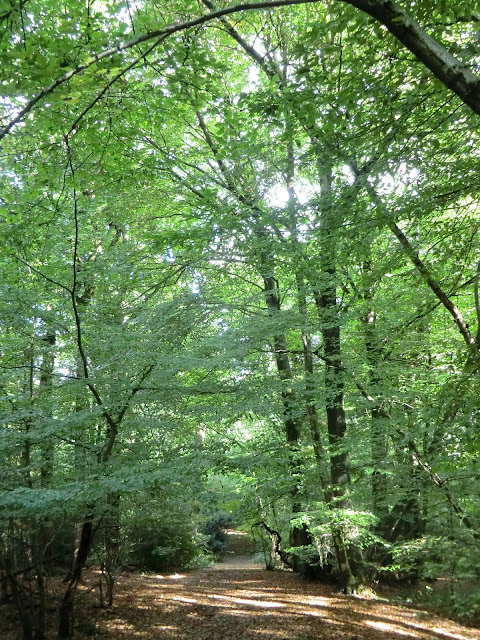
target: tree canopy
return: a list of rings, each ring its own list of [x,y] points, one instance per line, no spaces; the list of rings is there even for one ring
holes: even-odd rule
[[[59,639],[72,636],[74,598],[83,567],[95,552],[101,560],[112,600],[115,569],[127,556],[135,525],[149,541],[160,521],[165,528],[151,558],[177,557],[191,563],[203,531],[218,526],[226,512],[238,525],[256,527],[273,544],[272,560],[321,577],[334,574],[348,593],[388,572],[432,576],[442,574],[452,561],[449,546],[459,544],[458,576],[478,576],[478,548],[480,307],[479,174],[480,57],[478,3],[359,0],[271,0],[234,4],[204,0],[48,0],[8,0],[0,3],[0,233],[0,410],[2,414],[0,568],[21,616],[25,637],[43,637],[44,576],[59,559],[70,566],[60,610]],[[36,574],[36,592],[23,590],[18,579],[28,570]]]

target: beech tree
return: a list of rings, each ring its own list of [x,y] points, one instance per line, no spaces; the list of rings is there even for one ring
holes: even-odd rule
[[[478,544],[478,373],[480,334],[477,153],[479,104],[477,39],[479,18],[470,3],[408,3],[367,1],[275,0],[232,5],[201,0],[66,3],[11,0],[0,7],[1,119],[1,353],[2,468],[0,569],[7,593],[15,600],[26,639],[45,635],[45,577],[55,560],[50,551],[64,535],[73,549],[59,618],[59,638],[73,634],[75,591],[103,525],[102,554],[111,604],[118,553],[132,496],[171,492],[170,508],[197,516],[210,510],[208,484],[223,476],[236,483],[247,504],[230,501],[239,518],[270,533],[281,559],[308,573],[334,573],[347,593],[398,562],[407,573],[436,572],[431,547],[450,544],[441,529],[446,522],[467,553]],[[199,497],[198,504],[177,488],[185,476]],[[34,573],[36,590],[23,589],[22,576]]]

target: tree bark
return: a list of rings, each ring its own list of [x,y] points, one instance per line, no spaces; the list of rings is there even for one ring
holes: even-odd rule
[[[317,312],[322,326],[323,350],[325,361],[325,407],[327,418],[327,426],[330,449],[330,467],[332,486],[332,494],[331,511],[349,508],[350,465],[348,452],[345,448],[344,440],[347,428],[344,404],[344,388],[340,333],[340,322],[337,298],[337,281],[335,238],[333,236],[333,207],[331,201],[330,171],[324,169],[319,158],[318,169],[322,199],[319,237],[320,247],[321,283],[313,281],[312,285]],[[352,564],[346,541],[346,534],[344,526],[334,516],[331,527],[333,540],[340,578],[345,592],[350,593],[354,591],[358,581],[352,569]],[[313,140],[314,148],[318,143]]]
[[[472,72],[469,66],[451,54],[447,49],[428,34],[422,28],[411,16],[392,0],[342,0],[366,13],[385,26],[392,34],[400,42],[408,49],[447,87],[451,90],[478,115],[480,115],[480,78]]]
[[[285,427],[286,440],[289,452],[290,470],[294,483],[292,490],[292,512],[294,516],[302,511],[302,507],[299,497],[301,486],[299,451],[300,425],[300,419],[294,414],[298,412],[298,401],[295,393],[291,386],[282,390],[284,413],[283,419]],[[273,339],[274,353],[276,364],[280,379],[286,384],[294,378],[290,363],[290,358],[286,338],[283,333],[277,333]],[[265,301],[270,314],[274,317],[280,313],[281,307],[277,281],[273,277],[264,275]],[[291,546],[298,548],[312,544],[312,539],[305,525],[301,526],[293,526],[290,535]],[[294,555],[293,560],[293,569],[300,572],[306,570],[306,564],[298,556]]]
[[[344,437],[347,429],[344,405],[344,387],[340,335],[340,323],[337,296],[337,279],[335,240],[333,236],[333,212],[330,200],[330,176],[319,167],[319,176],[323,200],[321,216],[320,238],[321,286],[313,281],[314,298],[321,325],[325,363],[325,383],[327,424],[329,441],[332,450],[331,459],[331,474],[336,505],[342,508],[348,505],[348,488],[350,481],[349,456],[344,449]]]
[[[55,356],[56,334],[54,329],[48,328],[43,340],[46,345],[42,360],[40,376],[40,384],[38,394],[41,396],[48,396],[51,390],[53,380],[52,375],[54,370]],[[42,440],[42,460],[40,472],[42,487],[47,487],[51,479],[53,468],[54,448],[53,439],[50,437]]]
[[[106,586],[106,599],[105,603],[107,607],[112,607],[114,598],[114,590],[117,572],[120,564],[120,494],[110,494],[107,498],[107,510],[103,518],[104,534],[105,557],[102,571]]]
[[[64,640],[73,636],[74,608],[74,604],[75,594],[86,562],[90,551],[93,539],[93,515],[88,515],[82,526],[80,542],[70,580],[63,596],[59,611],[58,640]]]

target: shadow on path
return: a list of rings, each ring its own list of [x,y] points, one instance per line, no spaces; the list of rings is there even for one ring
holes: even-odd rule
[[[263,639],[296,640],[401,640],[408,638],[423,640],[478,640],[480,635],[478,631],[426,613],[388,604],[382,601],[347,597],[338,593],[329,585],[304,581],[291,572],[264,570],[262,565],[253,563],[253,547],[247,553],[234,546],[223,562],[215,566],[183,574],[146,576],[126,575],[120,577],[115,608],[109,612],[102,612],[97,624],[98,638],[113,638],[120,640],[161,639],[190,640],[259,640]]]

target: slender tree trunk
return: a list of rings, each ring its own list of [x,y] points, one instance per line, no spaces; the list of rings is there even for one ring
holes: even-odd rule
[[[349,496],[350,474],[350,465],[348,452],[345,448],[345,438],[347,427],[344,405],[344,386],[340,334],[340,311],[337,300],[337,283],[336,254],[334,226],[337,222],[331,200],[331,176],[329,171],[325,171],[319,159],[318,166],[322,197],[320,239],[321,276],[318,282],[313,282],[313,292],[319,318],[322,324],[323,350],[325,361],[325,405],[330,453],[330,468],[332,487],[332,509],[339,514],[350,506]],[[332,534],[341,582],[346,594],[354,591],[358,581],[354,573],[346,541],[346,532],[341,520],[333,514]],[[315,139],[312,143],[317,146]]]
[[[324,345],[325,367],[325,384],[327,425],[330,449],[330,466],[332,485],[332,499],[330,503],[333,510],[339,512],[350,507],[349,492],[350,478],[349,457],[348,453],[344,448],[344,439],[346,432],[346,420],[344,407],[343,378],[341,371],[340,328],[338,324],[331,326],[332,320],[325,320],[324,310],[333,311],[336,305],[336,296],[332,295],[334,287],[328,287],[322,293],[316,292],[315,297],[316,303],[324,323],[322,333]],[[347,535],[341,519],[334,517],[331,527],[333,542],[342,586],[345,593],[350,594],[355,590],[358,582],[357,578],[354,574],[346,540]],[[335,272],[329,271],[332,278]]]
[[[406,471],[406,478],[402,478],[406,495],[389,510],[387,502],[387,498],[389,493],[387,476],[384,470],[388,453],[388,437],[386,431],[386,420],[384,414],[377,405],[371,408],[370,442],[373,472],[371,480],[373,511],[378,520],[376,529],[379,534],[390,542],[418,537],[423,531],[423,519],[419,493],[417,489],[420,480],[415,470],[414,461],[411,455],[401,464]],[[381,355],[381,347],[376,328],[376,316],[373,306],[373,293],[369,284],[366,284],[363,292],[366,308],[363,318],[364,333],[370,388],[378,399],[380,395],[381,381],[379,370]],[[364,275],[368,282],[371,272],[371,262],[367,259],[363,264]]]
[[[51,533],[46,523],[40,523],[38,534],[32,541],[32,556],[35,572],[39,599],[36,620],[35,640],[41,640],[45,637],[46,623],[47,596],[44,564],[47,560],[48,539]],[[41,362],[39,386],[36,395],[40,400],[44,399],[48,403],[52,387],[55,356],[56,335],[55,330],[48,328],[43,340],[45,345]],[[54,456],[54,444],[52,438],[47,436],[41,440],[40,484],[42,488],[49,488],[52,479]]]
[[[294,483],[292,491],[292,513],[294,517],[303,510],[300,498],[301,484],[301,466],[299,442],[300,434],[300,420],[298,416],[298,401],[296,394],[291,385],[294,377],[292,372],[285,333],[277,332],[273,339],[274,355],[279,376],[285,386],[282,391],[284,414],[283,418],[287,445],[289,450],[290,470]],[[280,313],[281,307],[278,284],[272,275],[263,275],[266,306],[274,318]],[[292,527],[290,538],[291,545],[298,548],[310,545],[312,540],[306,525]],[[298,556],[294,556],[293,560],[294,570],[299,571],[307,570],[305,564]]]
[[[42,359],[40,375],[40,382],[38,394],[41,397],[48,397],[51,391],[53,379],[52,377],[54,369],[55,357],[56,333],[54,329],[49,328],[46,333],[43,339],[46,345]],[[40,471],[41,487],[47,487],[51,480],[53,470],[54,456],[54,444],[51,437],[47,437],[46,439],[42,439],[42,459]]]
[[[46,606],[44,573],[43,562],[44,550],[41,533],[43,527],[27,521],[28,527],[24,532],[24,521],[15,532],[16,524],[12,519],[12,555],[6,549],[4,567],[10,586],[13,599],[18,611],[22,627],[22,640],[43,640],[45,636],[45,622]],[[30,338],[28,375],[25,385],[25,393],[29,398],[29,414],[24,421],[25,429],[25,439],[21,458],[24,471],[25,485],[30,489],[34,488],[34,474],[32,474],[32,442],[35,434],[34,405],[39,392],[35,385],[35,333],[36,319],[33,317],[33,330]],[[19,545],[21,554],[20,563],[23,567],[16,568],[15,549]],[[27,573],[31,575],[32,581],[28,587],[25,586],[25,577]]]
[[[21,631],[20,640],[36,640],[34,634],[34,619],[30,599],[26,595],[24,591],[19,584],[17,576],[11,569],[9,566],[2,561],[3,566],[3,570],[6,574],[10,587],[12,598],[19,615],[21,626]]]
[[[307,409],[307,413],[315,458],[319,469],[321,482],[324,492],[326,491],[329,483],[326,472],[327,464],[325,452],[322,440],[317,407],[315,377],[312,345],[311,340],[311,336],[306,325],[307,313],[306,287],[303,278],[297,274],[298,304],[301,316],[305,319],[302,331],[302,341],[304,362],[305,380],[305,394]],[[331,496],[326,498],[327,504],[330,500]]]
[[[93,515],[88,515],[82,526],[80,541],[71,577],[63,596],[59,611],[58,640],[64,640],[73,636],[74,608],[74,601],[77,588],[81,578],[82,572],[89,555],[93,539]]]
[[[388,513],[387,497],[388,493],[388,485],[387,476],[384,470],[388,452],[388,439],[386,433],[385,418],[375,405],[371,410],[370,435],[370,446],[373,472],[371,478],[371,482],[373,513],[378,519],[380,523],[384,520]],[[364,338],[368,368],[369,385],[373,393],[378,399],[381,385],[380,372],[381,346],[378,336],[376,324],[376,314],[374,308],[374,296],[370,282],[372,266],[368,258],[363,264],[363,272],[365,283],[363,293],[365,304],[365,311],[362,318],[364,333]]]
[[[103,519],[104,529],[104,547],[105,557],[103,569],[103,575],[106,585],[106,598],[105,605],[110,608],[113,604],[115,582],[120,560],[119,556],[120,550],[120,523],[119,519],[120,513],[120,494],[112,494],[107,497],[107,511]]]
[[[89,451],[89,446],[95,444],[93,438],[88,441],[89,432],[84,429],[75,434],[73,439],[75,444],[74,453],[74,460],[75,476],[80,482],[83,481],[90,465],[98,462],[94,455],[93,450]],[[67,584],[72,578],[78,555],[82,537],[83,521],[80,519],[73,523],[73,530],[72,534],[73,540],[71,551],[70,564],[65,580]],[[74,402],[74,412],[79,413],[84,412],[88,410],[90,406],[89,400],[86,396],[85,389],[78,389],[75,395]],[[81,359],[77,357],[76,368],[76,376],[81,380],[83,373],[83,369]]]

